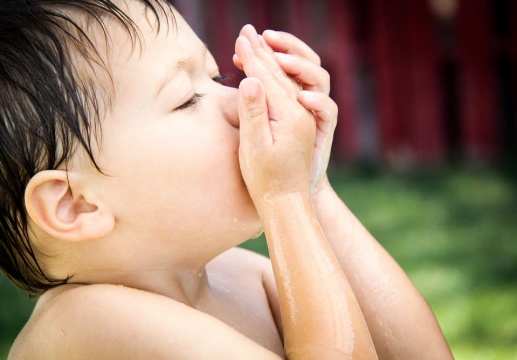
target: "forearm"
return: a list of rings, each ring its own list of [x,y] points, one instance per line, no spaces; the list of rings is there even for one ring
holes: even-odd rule
[[[278,291],[283,322],[286,353],[290,359],[375,358],[375,351],[365,323],[352,291],[339,265],[326,241],[313,210],[309,190],[311,186],[311,159],[313,155],[318,128],[332,128],[331,122],[315,119],[314,113],[327,114],[326,108],[308,106],[318,102],[319,96],[302,96],[299,82],[290,79],[277,62],[273,52],[251,26],[245,26],[236,42],[236,55],[233,60],[243,68],[248,78],[242,81],[239,88],[239,102],[240,136],[239,159],[242,175],[265,229]]]
[[[327,242],[312,208],[310,197],[297,194],[290,194],[278,197],[265,203],[261,210],[261,216],[263,220],[279,294],[285,338],[286,355],[291,359],[301,358],[361,358],[375,358],[374,348],[363,317],[351,288]]]
[[[433,314],[426,302],[399,265],[371,235],[338,197],[330,186],[325,186],[313,199],[314,208],[325,235],[354,292],[363,312],[380,358],[407,359],[419,358],[440,359],[452,358],[450,351]]]
[[[361,306],[379,352],[387,358],[409,359],[436,358],[449,358],[450,353],[434,317],[427,304],[398,265],[372,237],[339,199],[325,181],[324,175],[330,155],[333,134],[337,119],[337,104],[329,97],[330,75],[322,68],[319,56],[303,42],[289,34],[266,31],[262,40],[250,39],[265,46],[268,54],[280,52],[267,59],[267,64],[281,66],[263,80],[273,79],[275,84],[286,79],[281,75],[285,72],[294,80],[299,103],[311,112],[316,125],[314,136],[304,138],[307,144],[312,144],[310,185],[317,192],[313,197],[313,203],[321,226]],[[298,264],[303,264],[314,256],[306,245],[304,234],[311,233],[305,230],[295,232],[297,243],[308,250],[298,256]],[[244,70],[249,77],[257,73],[246,60],[246,54],[237,52],[236,65]],[[273,257],[280,264],[287,251],[283,248],[275,252],[276,240],[268,239]],[[275,170],[283,169],[289,172],[288,179],[294,180],[290,187],[299,187],[302,173],[289,170],[283,165]],[[271,239],[277,232],[280,239],[283,233],[273,231],[274,226],[266,226],[266,232]],[[268,99],[272,104],[279,99],[286,102],[280,95]],[[262,147],[261,143],[254,143],[253,152]],[[261,159],[275,158],[276,151]],[[289,251],[299,251],[296,246],[290,245]],[[260,132],[253,130],[254,138],[260,137]],[[291,144],[287,150],[292,155],[294,149]],[[296,261],[292,260],[292,269],[296,268]],[[271,129],[276,128],[277,122],[272,123]],[[276,142],[283,139],[277,136]],[[241,139],[243,133],[241,121]],[[319,260],[312,260],[316,265]],[[279,274],[278,283],[282,280]]]

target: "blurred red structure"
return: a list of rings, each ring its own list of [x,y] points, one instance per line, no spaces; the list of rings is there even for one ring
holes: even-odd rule
[[[251,1],[230,0],[176,0],[172,3],[180,10],[212,51],[223,73],[235,74],[233,86],[244,76],[232,65],[233,45],[240,29],[245,23],[253,23],[259,31],[269,28],[291,32],[305,41],[319,53],[332,78],[332,96],[340,108],[340,117],[336,135],[334,153],[337,158],[353,161],[368,158],[396,164],[429,164],[443,162],[454,155],[474,161],[491,162],[517,149],[517,134],[517,3],[511,0],[258,0]]]
[[[467,155],[471,157],[493,158],[499,153],[499,144],[500,130],[497,123],[497,108],[496,101],[498,97],[496,81],[496,41],[493,23],[494,19],[490,17],[492,0],[471,0],[460,4],[456,21],[458,41],[458,64],[461,95],[459,100],[461,112],[461,133]]]

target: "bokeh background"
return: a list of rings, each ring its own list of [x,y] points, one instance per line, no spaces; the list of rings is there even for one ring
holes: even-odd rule
[[[172,1],[207,44],[218,61],[223,74],[233,75],[229,83],[237,85],[243,75],[232,66],[234,42],[243,24],[253,23],[259,31],[270,28],[294,33],[317,51],[332,78],[332,96],[339,105],[340,113],[330,172],[331,180],[340,196],[403,267],[431,304],[457,359],[517,359],[517,100],[517,1],[509,0],[178,0]],[[0,359],[5,358],[10,345],[32,310],[34,303],[4,278],[0,278]],[[243,245],[267,255],[264,239],[260,238]]]

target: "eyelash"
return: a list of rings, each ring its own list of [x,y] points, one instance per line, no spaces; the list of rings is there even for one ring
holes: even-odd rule
[[[180,106],[176,108],[176,111],[180,111],[188,108],[197,104],[204,96],[204,94],[200,94],[196,93],[186,102]]]
[[[229,80],[231,79],[231,75],[218,75],[214,77],[213,76],[212,80],[220,84],[224,84],[225,83]]]
[[[176,111],[179,111],[184,110],[199,103],[199,102],[204,96],[204,94],[202,94],[196,93],[195,95],[186,102],[177,108],[176,107]],[[216,82],[221,84],[229,80],[231,76],[223,75],[218,75],[212,78],[212,80]]]

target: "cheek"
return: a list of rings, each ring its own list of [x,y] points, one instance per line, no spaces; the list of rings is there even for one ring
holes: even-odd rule
[[[238,134],[235,129],[227,126],[217,126],[196,128],[192,126],[174,131],[167,129],[142,129],[138,132],[119,136],[117,144],[113,144],[106,153],[110,168],[109,173],[114,175],[107,178],[106,187],[120,223],[130,224],[139,223],[140,231],[156,234],[174,234],[178,236],[186,236],[193,232],[201,236],[238,234],[239,239],[248,238],[256,233],[260,226],[256,212],[241,176],[238,158]]]
[[[175,137],[174,144],[169,143],[163,153],[159,162],[162,167],[167,167],[171,172],[171,176],[175,177],[178,181],[183,180],[192,186],[198,182],[205,185],[232,182],[241,178],[238,160],[238,140],[234,133],[227,131],[216,132],[220,129],[209,128],[205,131],[199,132],[193,135],[189,133]]]
[[[245,190],[240,171],[238,160],[238,134],[234,129],[227,126],[198,126],[194,123],[179,127],[143,128],[135,132],[120,133],[116,142],[112,143],[106,154],[110,164],[109,168],[122,183],[113,186],[136,196],[158,192],[165,198],[174,198],[176,204],[184,202],[187,207],[192,199],[201,199],[207,206],[225,201],[232,201],[231,197],[239,195]]]

